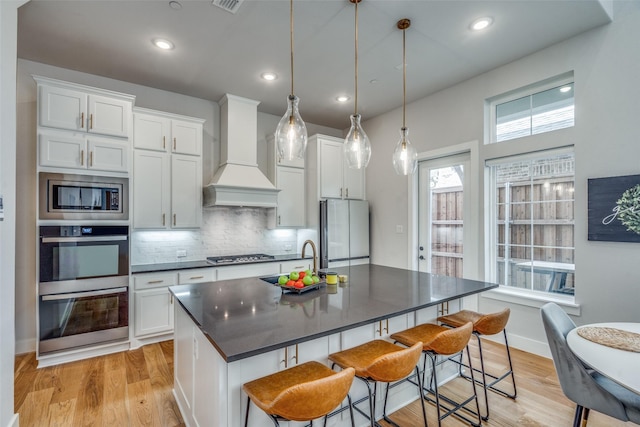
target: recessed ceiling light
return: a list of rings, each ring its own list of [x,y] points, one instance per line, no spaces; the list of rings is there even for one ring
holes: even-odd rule
[[[375,84],[378,83],[378,79],[374,79],[376,78],[372,79],[368,82],[371,84]]]
[[[346,95],[343,95],[335,97],[336,101],[343,103],[348,101],[349,99],[350,101],[350,97]]]
[[[564,86],[560,88],[560,90],[563,94],[564,93],[571,91],[572,88],[569,84],[568,86]]]
[[[157,38],[152,40],[153,45],[161,49],[166,50],[170,50],[174,48],[175,47],[173,43],[171,41],[164,39]]]
[[[172,0],[174,1],[170,1],[169,4],[170,7],[175,10],[180,10],[182,7],[181,3],[178,2],[178,1]]]
[[[277,74],[270,72],[265,72],[261,74],[261,76],[264,80],[271,81],[275,80],[278,78]]]
[[[492,25],[493,21],[493,17],[483,17],[473,21],[470,25],[470,29],[475,31],[479,31],[487,28]]]

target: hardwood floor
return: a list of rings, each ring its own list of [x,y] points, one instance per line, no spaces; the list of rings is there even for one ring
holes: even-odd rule
[[[111,427],[130,426],[185,426],[172,394],[173,380],[173,342],[168,341],[145,346],[140,349],[39,369],[33,353],[17,356],[15,364],[15,411],[20,414],[20,426],[107,426]],[[551,360],[513,349],[512,354],[519,395],[515,401],[490,392],[491,419],[483,424],[489,427],[554,427],[571,426],[575,407],[562,393]],[[391,419],[403,426],[421,426],[422,418],[419,402],[417,401],[391,414]],[[500,369],[504,348],[500,345],[485,341],[485,355],[489,369]],[[590,416],[588,427],[617,427],[630,425],[594,412]],[[470,392],[470,382],[459,378],[442,387],[443,391],[453,394]],[[435,406],[427,404],[429,426],[437,426]],[[451,416],[443,421],[445,427],[467,426],[467,424]],[[390,424],[380,422],[384,427]]]
[[[40,426],[107,426],[111,427],[130,426],[160,426],[164,427],[185,426],[172,393],[173,383],[173,341],[166,341],[161,343],[145,346],[139,349],[45,368],[38,369],[34,353],[17,356],[15,362],[15,411],[20,414],[20,427]]]

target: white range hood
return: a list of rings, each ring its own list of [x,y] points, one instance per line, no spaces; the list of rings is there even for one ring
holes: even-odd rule
[[[260,102],[236,96],[227,94],[219,101],[221,113],[221,159],[220,166],[210,184],[206,185],[203,190],[204,207],[220,206],[271,207],[277,207],[277,195],[279,191],[259,169],[257,163],[257,106]]]

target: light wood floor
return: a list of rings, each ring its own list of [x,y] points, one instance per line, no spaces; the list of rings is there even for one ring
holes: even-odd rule
[[[41,426],[185,426],[171,392],[173,385],[173,345],[170,340],[162,343],[149,345],[139,349],[41,369],[36,368],[37,364],[33,353],[17,356],[15,368],[15,411],[20,413],[20,427]],[[554,427],[571,426],[575,407],[562,393],[551,360],[516,350],[512,350],[518,393],[516,401],[490,393],[491,419],[482,424],[491,427],[520,426],[527,427]],[[391,419],[403,426],[412,427],[421,425],[422,419],[419,402],[417,401],[391,415]],[[595,412],[590,415],[589,427],[632,426]],[[471,383],[459,378],[443,387],[443,391],[453,394],[470,391]],[[488,342],[484,345],[486,360],[502,361],[504,347]],[[445,427],[455,427],[469,425],[453,417],[449,417],[442,422]],[[429,426],[437,426],[435,406],[427,404]],[[495,363],[490,363],[487,369],[500,369]]]

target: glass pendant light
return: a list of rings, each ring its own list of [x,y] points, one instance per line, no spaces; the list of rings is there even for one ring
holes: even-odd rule
[[[348,0],[355,5],[355,109],[354,114],[350,116],[351,122],[351,126],[345,139],[344,152],[347,163],[350,168],[359,169],[367,167],[371,154],[371,145],[368,137],[362,128],[360,121],[361,117],[358,113],[357,105],[358,95],[358,3],[362,0]]]
[[[408,139],[408,129],[405,124],[406,110],[406,58],[405,35],[406,29],[410,27],[410,20],[405,18],[397,21],[397,27],[403,31],[403,109],[402,113],[403,117],[403,121],[400,133],[400,139],[395,148],[393,155],[393,165],[395,170],[398,175],[409,175],[414,173],[417,167],[417,152]]]
[[[288,97],[288,105],[287,110],[278,125],[275,133],[278,155],[280,159],[285,159],[290,161],[296,159],[304,159],[307,143],[307,131],[306,126],[299,113],[298,107],[299,99],[294,93],[294,65],[293,30],[294,25],[293,12],[293,0],[290,0],[290,41],[291,93]]]

